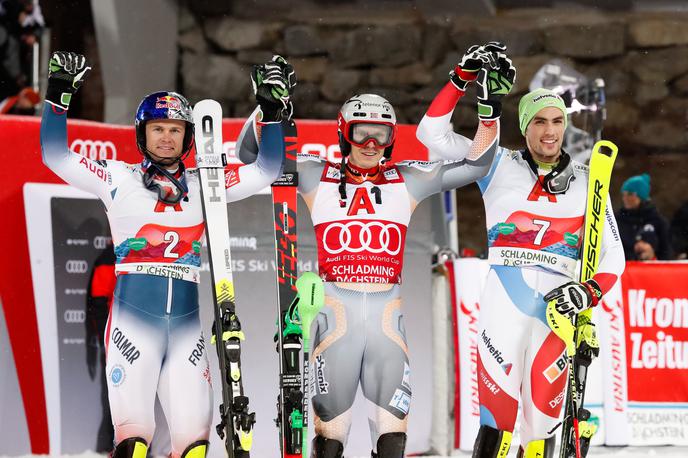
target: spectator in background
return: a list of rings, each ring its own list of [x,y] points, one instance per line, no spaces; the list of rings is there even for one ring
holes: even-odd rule
[[[29,87],[25,87],[17,94],[6,98],[0,102],[0,114],[31,115],[35,115],[40,99],[39,94]]]
[[[40,7],[37,0],[0,0],[0,101],[6,102],[9,97],[18,95],[26,87],[31,85],[33,68],[33,46],[38,40],[45,24]]]
[[[636,235],[636,239],[633,248],[636,256],[636,260],[641,261],[657,260],[656,253],[658,249],[659,240],[653,224],[648,224]]]
[[[671,259],[671,247],[669,229],[667,222],[660,214],[650,199],[650,176],[645,174],[630,177],[624,182],[621,189],[622,193],[622,207],[617,213],[616,217],[627,260],[643,260],[637,255],[635,247],[639,239],[652,247],[656,259],[663,260]],[[641,251],[642,256],[648,256],[647,249],[643,244]],[[647,240],[655,240],[648,234],[653,231],[656,244],[648,243]]]
[[[671,222],[671,227],[673,247],[676,259],[688,259],[688,201],[686,201],[676,212]]]
[[[8,97],[16,94],[25,81],[25,77],[21,72],[21,68],[19,50],[19,43],[16,37],[11,34],[5,25],[4,21],[0,20],[0,100],[4,100]]]

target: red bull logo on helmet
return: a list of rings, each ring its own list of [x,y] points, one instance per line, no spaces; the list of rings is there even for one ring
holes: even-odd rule
[[[164,109],[181,110],[181,103],[179,99],[173,96],[167,96],[157,97],[155,108],[158,109]]]

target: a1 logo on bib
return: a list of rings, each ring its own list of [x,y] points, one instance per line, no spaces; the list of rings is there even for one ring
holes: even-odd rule
[[[365,211],[369,214],[375,214],[375,210],[372,202],[369,195],[367,188],[363,187],[357,188],[353,197],[346,216],[357,216],[360,211]]]

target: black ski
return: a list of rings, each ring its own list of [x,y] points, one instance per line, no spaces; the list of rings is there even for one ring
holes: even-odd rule
[[[226,159],[222,151],[222,109],[218,102],[211,100],[202,100],[195,105],[193,112],[197,158],[209,259],[215,317],[214,328],[215,343],[218,356],[222,387],[222,403],[220,407],[220,423],[216,428],[218,435],[224,440],[228,458],[248,458],[252,442],[252,429],[255,422],[255,414],[248,411],[249,398],[243,392],[241,365],[241,340],[245,339],[235,309],[235,300],[231,258],[228,220],[224,173]]]
[[[280,391],[277,404],[278,415],[275,421],[280,431],[280,449],[282,458],[296,458],[301,456],[302,448],[303,408],[302,410],[303,394],[301,387],[300,359],[302,334],[298,318],[295,299],[297,295],[296,283],[298,274],[297,257],[297,194],[298,176],[296,163],[297,145],[297,129],[293,120],[282,121],[285,149],[285,163],[282,177],[273,183],[272,188],[273,208],[275,227],[276,267],[278,296],[278,315],[277,350],[279,354]]]

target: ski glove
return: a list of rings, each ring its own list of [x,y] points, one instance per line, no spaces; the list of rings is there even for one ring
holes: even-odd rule
[[[491,58],[489,65],[485,66],[479,71],[477,79],[478,116],[483,121],[493,121],[500,117],[501,113],[502,100],[511,90],[514,84],[516,75],[516,70],[511,61],[503,52],[491,53],[496,62],[493,64]]]
[[[486,64],[496,66],[496,57],[497,53],[506,51],[506,47],[500,43],[496,42],[491,42],[486,45],[473,45],[465,52],[457,66],[449,73],[451,81],[458,90],[465,91],[469,83],[476,80],[480,69]]]
[[[590,362],[599,355],[599,341],[597,336],[595,324],[591,321],[589,317],[584,314],[579,316],[577,322],[576,342],[577,354],[577,358],[579,362],[585,361]]]
[[[254,66],[251,76],[253,90],[262,113],[262,122],[267,123],[281,122],[284,117],[291,119],[293,112],[293,105],[290,98],[297,83],[294,68],[282,57],[276,54],[269,63],[257,66]]]
[[[559,314],[572,318],[577,314],[591,307],[596,306],[602,295],[599,285],[592,279],[582,283],[572,281],[554,289],[544,296],[545,302],[555,301],[554,307]]]
[[[71,52],[65,52],[57,51],[52,54],[49,64],[48,83],[45,97],[46,101],[65,110],[68,109],[73,94],[76,93],[91,69],[87,64],[85,56]]]

